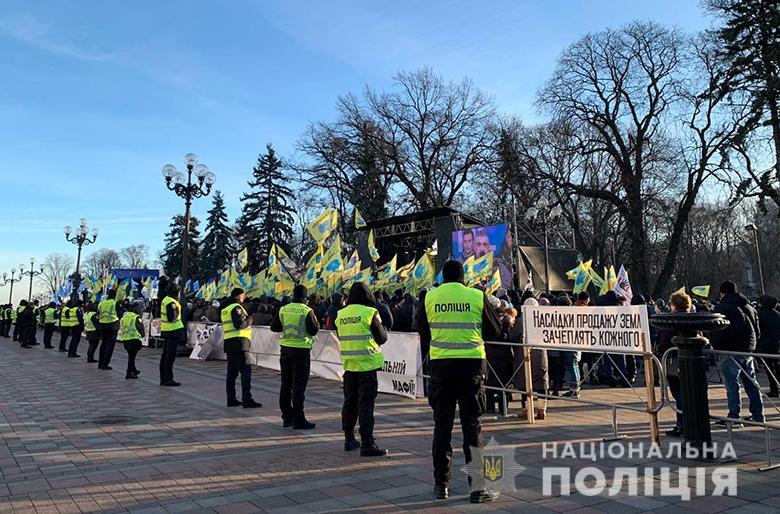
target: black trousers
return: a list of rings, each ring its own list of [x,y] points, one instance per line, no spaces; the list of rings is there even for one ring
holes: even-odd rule
[[[72,327],[66,327],[60,326],[60,333],[59,352],[65,352],[67,348],[67,344],[68,340],[71,335]]]
[[[13,337],[13,341],[18,341],[19,339],[20,327],[18,323],[19,322],[15,323],[14,324]]]
[[[9,320],[3,320],[0,324],[0,335],[7,338],[10,330],[11,321]]]
[[[87,358],[89,361],[94,360],[94,356],[97,349],[100,343],[100,334],[97,332],[87,332],[86,336],[88,343]]]
[[[142,344],[140,340],[130,340],[123,343],[123,344],[128,356],[126,375],[129,375],[138,371],[135,365],[136,356],[142,347]]]
[[[161,386],[174,380],[173,373],[173,367],[179,343],[183,340],[183,331],[175,331],[171,332],[162,332],[163,342],[163,349],[160,360],[159,369]]]
[[[305,394],[310,372],[310,348],[296,348],[281,346],[280,353],[281,383],[279,397],[279,405],[283,421],[300,422],[305,420],[304,408]]]
[[[101,340],[99,351],[98,367],[103,368],[108,367],[110,364],[116,342],[118,331],[112,328],[104,328],[100,330]]]
[[[453,452],[451,444],[456,405],[458,406],[463,436],[463,447],[466,463],[472,461],[471,448],[482,448],[480,417],[485,410],[484,372],[475,373],[471,370],[462,376],[436,374],[436,366],[432,366],[428,397],[429,403],[433,410],[434,422],[434,432],[432,449],[435,483],[448,486],[451,481],[452,458]]]
[[[70,344],[68,348],[68,355],[73,356],[77,355],[77,351],[80,341],[82,333],[82,330],[80,326],[71,328],[71,339]]]
[[[242,396],[242,402],[248,402],[252,400],[251,389],[251,379],[252,371],[248,359],[248,352],[244,351],[226,352],[227,363],[226,384],[226,392],[228,401],[237,399],[235,383],[240,373]]]
[[[30,328],[26,326],[19,326],[18,329],[17,339],[21,345],[26,346],[28,345]]]
[[[343,376],[344,396],[344,402],[342,412],[342,428],[347,438],[353,438],[355,426],[359,419],[360,426],[359,431],[361,438],[361,446],[370,447],[374,442],[373,434],[374,422],[374,407],[378,389],[377,369],[371,371],[345,371]]]
[[[38,344],[36,339],[37,337],[37,323],[34,323],[27,328],[27,337],[26,341],[28,345],[34,345]]]
[[[51,343],[53,334],[55,329],[55,323],[46,323],[44,326],[44,331],[43,342],[45,348],[51,348],[53,347]]]

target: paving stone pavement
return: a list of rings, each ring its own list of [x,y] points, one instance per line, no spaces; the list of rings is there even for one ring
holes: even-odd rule
[[[670,467],[674,485],[684,476],[693,484],[695,462],[671,458],[636,460],[623,455],[594,462],[582,458],[544,459],[543,443],[598,442],[612,433],[611,409],[559,401],[551,402],[547,420],[530,426],[514,417],[484,420],[484,435],[514,449],[516,461],[526,468],[515,480],[516,491],[504,493],[496,504],[469,505],[466,476],[456,469],[464,465],[457,425],[453,441],[455,464],[450,500],[433,501],[430,450],[432,430],[431,412],[425,400],[410,400],[381,393],[377,401],[376,438],[392,452],[388,459],[368,459],[343,451],[340,427],[341,391],[337,383],[312,378],[307,393],[307,415],[318,425],[315,431],[299,432],[282,428],[277,408],[278,372],[254,368],[253,393],[265,407],[251,410],[224,407],[224,362],[201,362],[179,357],[174,372],[182,388],[161,388],[158,384],[158,350],[142,349],[137,363],[142,373],[138,380],[124,380],[125,353],[118,344],[111,371],[97,371],[96,366],[38,346],[28,350],[0,337],[0,512],[291,512],[591,512],[780,512],[780,470],[757,471],[766,461],[764,432],[753,428],[734,432],[737,463],[707,466],[738,466],[738,495],[731,497],[700,496],[684,502],[680,497],[630,496],[629,480],[595,496],[562,495],[557,485],[547,497],[542,493],[543,466],[572,466],[571,476],[587,465],[601,469],[612,486],[615,467],[637,466],[651,468],[654,483],[659,483],[661,468]],[[646,414],[619,410],[619,427],[625,443],[647,441],[649,430]],[[637,406],[643,391],[604,388],[584,390],[583,398]],[[713,389],[713,412],[725,409],[721,387]],[[668,408],[661,411],[662,426],[668,427],[673,415]],[[726,432],[718,431],[715,440],[726,442]]]

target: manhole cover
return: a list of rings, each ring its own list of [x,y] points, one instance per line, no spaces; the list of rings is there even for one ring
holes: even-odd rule
[[[128,423],[133,421],[138,418],[132,416],[118,415],[109,415],[107,416],[102,416],[95,418],[91,419],[90,422],[99,425],[114,425]]]

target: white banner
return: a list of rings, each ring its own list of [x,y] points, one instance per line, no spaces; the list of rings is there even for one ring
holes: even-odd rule
[[[385,366],[378,374],[378,388],[380,392],[400,395],[412,398],[423,396],[420,347],[418,335],[414,333],[390,333],[387,343],[381,346],[385,359]],[[311,375],[340,382],[343,374],[338,340],[334,331],[320,330],[315,338],[311,352]],[[222,329],[220,324],[188,323],[189,344],[194,346],[190,358],[201,360],[215,359],[222,360],[226,359],[222,347]],[[271,331],[269,327],[261,326],[253,326],[249,355],[250,364],[279,371],[280,346],[278,342],[279,334]]]
[[[565,350],[604,352],[617,350],[641,354],[650,350],[647,345],[649,340],[649,322],[647,309],[644,305],[615,307],[522,306],[524,338],[526,344],[536,345]]]
[[[208,360],[213,359],[222,360],[226,359],[222,346],[222,340],[223,330],[221,324],[213,323],[187,323],[188,341],[188,345],[194,347],[189,358],[200,360]]]

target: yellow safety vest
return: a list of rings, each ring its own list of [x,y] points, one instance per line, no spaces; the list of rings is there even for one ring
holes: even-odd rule
[[[431,332],[431,338],[429,356],[431,360],[455,358],[485,359],[486,355],[482,335],[482,316],[484,297],[484,293],[476,289],[467,287],[460,283],[444,283],[426,294],[425,309]]]
[[[116,313],[116,303],[117,303],[115,299],[106,299],[101,301],[98,305],[99,322],[104,324],[113,323],[120,321]]]
[[[56,322],[55,313],[56,315],[56,309],[50,307],[44,310],[44,323],[47,324],[55,324]]]
[[[161,331],[166,332],[184,328],[184,326],[181,317],[181,305],[176,299],[166,296],[163,300],[161,306]],[[171,321],[167,321],[167,306],[172,303],[178,308],[178,314],[175,320]]]
[[[133,312],[125,312],[120,322],[121,338],[122,341],[140,340],[142,337],[136,326],[136,321],[139,316]]]
[[[353,304],[339,310],[336,319],[336,326],[344,371],[368,371],[381,368],[384,363],[384,358],[379,345],[375,342],[370,329],[373,318],[378,312],[375,308],[361,305]]]
[[[312,348],[314,338],[307,333],[306,328],[306,319],[309,315],[312,309],[306,305],[301,303],[291,303],[282,307],[279,311],[279,317],[283,327],[279,342],[281,346],[299,348]]]
[[[242,338],[251,340],[252,331],[250,327],[239,329],[235,328],[232,319],[232,310],[237,307],[243,311],[244,315],[248,316],[243,306],[238,303],[233,303],[221,310],[221,320],[224,332],[223,339]]]
[[[80,323],[78,321],[77,314],[78,308],[71,308],[63,307],[61,314],[61,327],[68,328],[76,326]]]
[[[97,330],[93,320],[98,313],[90,311],[85,314],[84,318],[85,332],[96,332]]]
[[[11,313],[12,320],[15,325],[17,318],[19,312],[21,312],[21,307],[14,310],[12,310]]]

